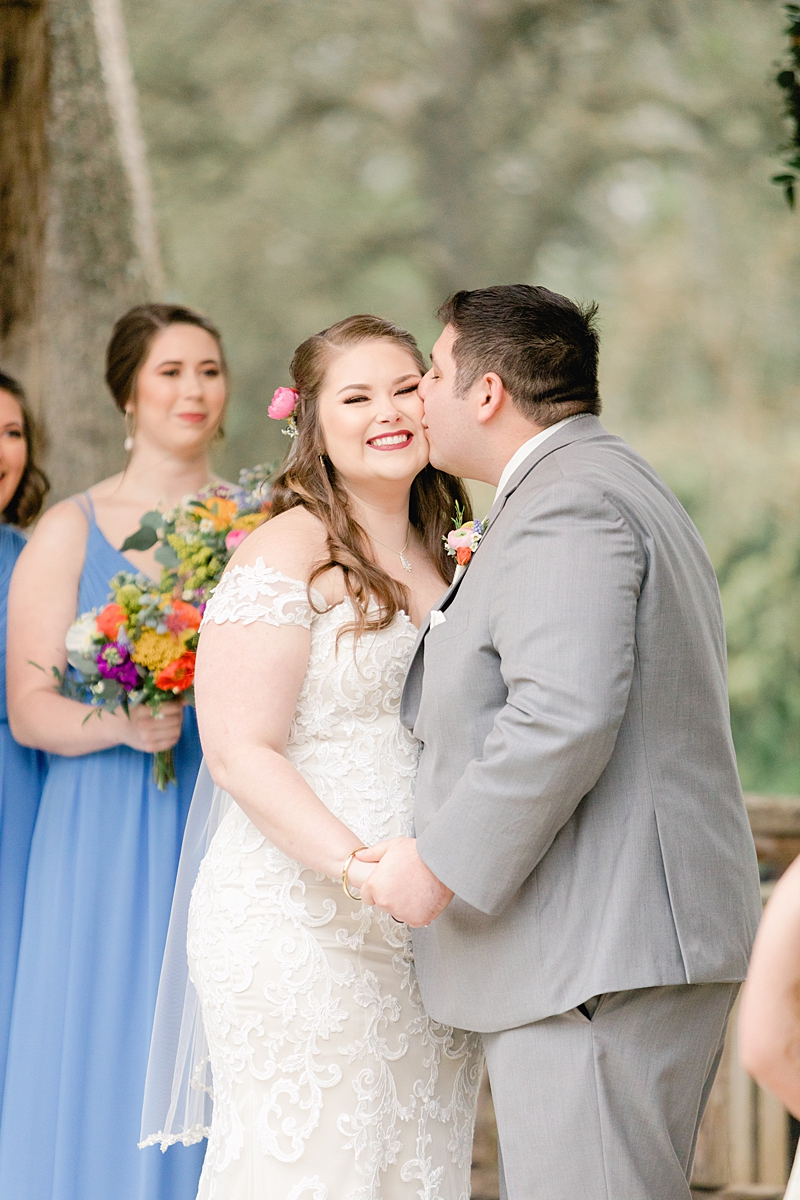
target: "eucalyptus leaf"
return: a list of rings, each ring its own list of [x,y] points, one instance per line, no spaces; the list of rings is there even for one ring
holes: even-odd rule
[[[115,705],[120,699],[124,691],[121,685],[115,680],[108,678],[104,680],[102,687],[102,699],[103,705]]]
[[[151,510],[144,514],[140,519],[140,526],[146,526],[155,530],[160,530],[164,524],[164,514],[156,510]]]
[[[128,537],[123,543],[121,549],[123,553],[130,550],[142,551],[150,549],[158,540],[158,534],[156,529],[151,526],[142,525],[136,532]]]
[[[178,568],[180,560],[172,547],[165,543],[159,546],[154,555],[156,561],[161,565],[169,570]]]
[[[68,664],[81,673],[85,680],[99,679],[101,677],[97,667],[96,661],[71,652],[68,656]]]

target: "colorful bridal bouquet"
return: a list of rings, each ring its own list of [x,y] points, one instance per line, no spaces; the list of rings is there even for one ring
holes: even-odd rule
[[[142,573],[121,572],[110,581],[109,602],[101,609],[83,613],[69,629],[65,641],[70,672],[63,676],[57,673],[62,692],[103,712],[145,703],[156,716],[163,704],[179,699],[192,705],[195,661],[203,610],[232,553],[250,533],[269,517],[270,503],[265,489],[269,468],[257,467],[240,473],[239,486],[209,485],[168,512],[150,511],[141,518],[140,527],[123,545],[122,550],[146,550],[159,543],[155,556],[163,571],[158,585]],[[169,750],[154,755],[154,777],[160,791],[176,779],[173,752]]]
[[[73,672],[61,678],[62,692],[100,710],[112,711],[122,706],[127,713],[130,705],[146,704],[156,716],[162,705],[180,698],[191,704],[196,652],[203,609],[158,588],[143,574],[122,571],[111,580],[109,602],[105,607],[82,614],[66,633],[67,660]],[[160,791],[176,779],[172,749],[154,755],[154,777]]]

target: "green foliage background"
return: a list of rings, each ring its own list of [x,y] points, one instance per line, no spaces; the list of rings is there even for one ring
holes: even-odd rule
[[[677,492],[706,537],[720,580],[729,631],[731,706],[743,780],[747,788],[800,793],[800,339],[800,226],[772,182],[787,135],[774,68],[784,51],[782,6],[769,0],[171,0],[126,0],[126,13],[172,296],[208,310],[225,330],[235,387],[223,469],[278,455],[285,447],[264,414],[273,388],[287,382],[290,352],[309,333],[352,311],[376,311],[409,326],[427,349],[438,332],[432,313],[449,290],[495,282],[529,280],[602,305],[604,420],[654,462]]]

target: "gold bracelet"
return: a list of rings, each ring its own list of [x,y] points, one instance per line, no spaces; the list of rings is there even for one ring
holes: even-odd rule
[[[342,873],[342,886],[345,893],[350,899],[356,902],[360,900],[360,896],[355,896],[350,892],[347,881],[347,872],[353,859],[360,850],[368,849],[363,845],[356,848],[346,859]]]

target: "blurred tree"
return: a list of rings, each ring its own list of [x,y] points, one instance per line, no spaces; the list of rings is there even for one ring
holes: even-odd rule
[[[45,421],[52,442],[47,464],[56,500],[122,465],[122,425],[103,382],[105,346],[114,320],[126,308],[159,292],[162,285],[146,172],[119,0],[53,0],[48,4],[0,2],[0,134],[3,143],[0,158],[0,344],[4,365],[20,374]]]
[[[4,362],[24,366],[33,358],[31,343],[37,322],[37,300],[40,288],[41,247],[43,243],[45,216],[46,144],[45,122],[48,90],[48,65],[45,3],[23,5],[4,3],[0,4],[0,196],[0,344],[3,348]]]
[[[776,82],[784,92],[785,111],[791,126],[791,136],[787,148],[782,171],[773,177],[773,182],[782,187],[789,206],[794,209],[796,197],[797,173],[800,169],[800,5],[789,3],[784,6],[788,23],[786,29],[788,43],[785,62],[776,76]]]
[[[797,226],[770,180],[784,133],[774,65],[783,50],[783,12],[773,0],[344,0],[125,0],[172,294],[210,310],[226,332],[236,385],[225,468],[282,452],[281,438],[264,416],[272,388],[286,381],[291,350],[302,337],[348,312],[374,309],[405,324],[428,346],[438,330],[431,313],[452,288],[521,279],[601,301],[606,422],[642,450],[674,486],[706,537],[719,572],[729,628],[732,712],[746,786],[800,791],[800,570],[797,310],[800,291]]]

